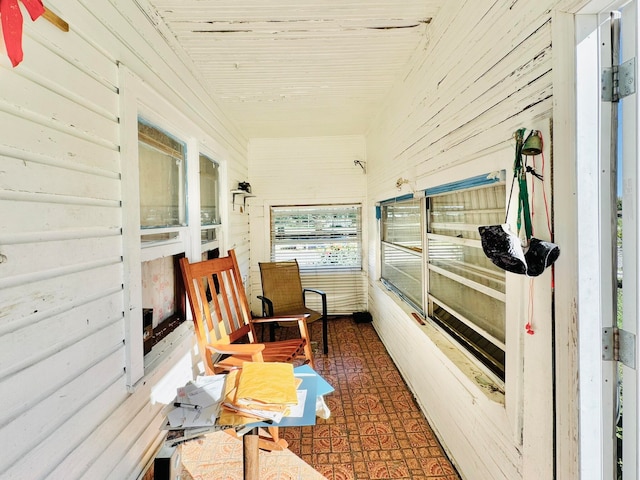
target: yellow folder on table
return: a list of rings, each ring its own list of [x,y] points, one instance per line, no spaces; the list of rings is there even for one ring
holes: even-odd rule
[[[236,403],[261,403],[266,404],[297,405],[296,381],[292,364],[272,362],[245,362],[237,385],[236,398]]]
[[[233,370],[227,374],[227,379],[225,385],[225,390],[222,407],[218,421],[220,425],[236,426],[254,422],[257,420],[254,416],[250,418],[246,416],[238,414],[235,410],[231,410],[225,406],[235,404],[235,395],[237,391],[237,387],[240,376],[241,370]]]
[[[218,424],[225,425],[242,425],[278,415],[286,414],[289,406],[297,404],[297,395],[296,390],[299,385],[299,380],[294,377],[292,364],[245,362],[242,369],[231,371],[226,377],[224,398]]]

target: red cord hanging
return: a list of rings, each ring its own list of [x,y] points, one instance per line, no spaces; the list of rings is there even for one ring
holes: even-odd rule
[[[7,53],[13,67],[17,66],[23,59],[22,41],[23,25],[23,17],[18,0],[0,0],[0,13],[3,37]],[[26,8],[33,22],[46,11],[41,0],[20,0]]]
[[[544,181],[545,169],[545,160],[542,134],[538,132],[540,139],[540,152],[542,159],[542,174],[536,173],[536,162],[535,155],[532,155],[532,167],[526,166],[526,171],[532,174],[531,183],[531,187],[532,197],[535,198],[535,190],[536,178],[542,182],[542,188],[547,227],[550,238],[553,239],[553,234],[551,226],[551,219],[548,200]],[[533,300],[534,294],[534,282],[532,277],[529,287],[529,302],[527,314],[528,320],[525,326],[525,330],[527,334],[531,335],[535,334],[533,323],[534,315],[534,304]],[[531,216],[535,217],[534,202],[532,202],[531,209]],[[552,289],[554,286],[554,272],[552,268],[551,276],[552,274]]]

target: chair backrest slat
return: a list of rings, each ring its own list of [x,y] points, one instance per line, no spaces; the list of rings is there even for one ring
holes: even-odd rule
[[[241,327],[240,326],[239,322],[243,317],[239,314],[240,310],[237,306],[237,290],[236,290],[232,271],[224,272],[224,279],[223,283],[225,287],[224,293],[222,297],[225,303],[225,309],[229,312],[234,312],[235,315],[230,314],[228,317],[229,324],[229,331],[234,331]]]
[[[220,307],[217,293],[219,282],[216,282],[217,274],[212,274],[206,278],[208,286],[208,291],[211,293],[206,297],[211,298],[211,302],[207,301],[205,307],[206,311],[211,312],[210,305],[213,305],[213,321],[208,322],[208,328],[209,342],[220,342],[226,335],[226,328],[224,324],[224,319]],[[209,318],[211,318],[211,314],[209,313]]]
[[[188,295],[194,322],[194,326],[200,349],[203,355],[207,355],[206,345],[210,343],[225,344],[231,344],[245,337],[251,342],[255,341],[255,334],[251,321],[250,311],[236,258],[234,252],[230,251],[229,256],[190,264],[186,257],[180,260],[184,284]]]

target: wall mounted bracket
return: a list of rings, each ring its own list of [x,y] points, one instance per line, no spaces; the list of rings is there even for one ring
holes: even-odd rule
[[[231,190],[232,196],[232,203],[234,211],[235,209],[235,204],[236,206],[235,200],[238,195],[242,196],[243,200],[243,209],[246,209],[246,199],[249,198],[255,197],[256,196],[244,190],[235,189],[237,190]]]

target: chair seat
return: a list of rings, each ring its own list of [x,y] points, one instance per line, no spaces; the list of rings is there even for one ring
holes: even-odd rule
[[[285,312],[283,312],[282,316],[286,316],[304,313],[309,314],[307,320],[307,324],[311,323],[317,320],[322,320],[323,340],[323,348],[326,354],[328,352],[327,339],[327,317],[318,312],[305,307],[303,308]],[[271,323],[270,327],[270,338],[271,342],[275,342],[275,329],[276,325],[282,327],[297,327],[297,322],[283,322],[282,321],[275,323]]]
[[[278,316],[285,316],[302,314],[307,313],[310,315],[307,319],[307,325],[315,321],[323,318],[322,314],[318,312],[305,307],[301,309],[299,308],[289,311],[278,312]],[[278,322],[278,325],[285,327],[297,327],[297,322]]]
[[[310,345],[306,318],[302,315],[283,317],[289,320],[297,319],[293,324],[298,326],[300,336],[296,339],[290,339],[283,341],[258,343],[254,326],[256,324],[274,323],[281,318],[253,318],[246,297],[242,276],[234,251],[229,249],[229,256],[191,263],[186,257],[180,260],[184,283],[194,321],[194,328],[198,342],[198,347],[203,357],[206,375],[212,375],[231,368],[238,368],[247,361],[289,362],[299,356],[313,367],[313,356]]]
[[[299,266],[297,260],[290,260],[271,262],[259,262],[262,285],[262,296],[258,296],[262,301],[263,316],[279,316],[306,313],[310,315],[306,323],[311,323],[319,319],[323,320],[322,326],[323,346],[324,353],[328,354],[327,301],[326,292],[313,288],[303,288],[302,285]],[[306,307],[306,294],[318,294],[322,304],[322,314]],[[278,325],[287,327],[296,325],[292,322],[278,322]],[[271,340],[274,341],[274,329],[271,327]]]
[[[291,362],[296,358],[305,356],[304,348],[307,342],[301,342],[299,339],[286,340],[264,343],[265,347],[262,353],[263,361],[268,362],[283,362],[287,363]],[[231,370],[237,368],[241,368],[243,363],[247,361],[251,361],[251,356],[235,355],[216,362],[215,367],[224,370]]]

